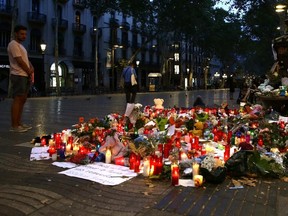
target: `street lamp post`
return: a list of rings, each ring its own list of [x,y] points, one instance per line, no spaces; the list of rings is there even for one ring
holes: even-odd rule
[[[113,45],[111,51],[111,60],[112,76],[112,89],[115,90],[116,86],[117,83],[115,82],[117,81],[115,71],[115,50],[118,48],[123,48],[123,46],[120,46],[116,44],[117,45]]]
[[[44,90],[44,94],[46,90],[45,73],[45,52],[47,45],[43,40],[42,43],[41,42],[40,46],[42,53],[42,73],[43,75],[41,77],[41,88],[43,85]],[[43,84],[42,82],[43,80]]]
[[[99,84],[98,73],[98,61],[99,63],[98,56],[98,29],[96,28],[93,29],[95,33],[95,88],[98,88]]]
[[[138,72],[137,70],[138,74],[137,74],[139,85],[137,86],[141,87],[142,86],[141,82],[141,78],[142,76],[140,72],[140,66],[139,68],[140,62],[140,60],[136,60],[136,64],[137,68]]]
[[[277,4],[275,8],[275,12],[279,14],[280,21],[280,25],[279,29],[281,33],[281,34],[285,34],[287,30],[286,23],[285,25],[285,20],[287,17],[287,5],[283,4]]]

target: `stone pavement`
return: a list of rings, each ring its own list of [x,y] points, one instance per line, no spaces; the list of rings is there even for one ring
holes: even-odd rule
[[[34,128],[26,133],[20,134],[9,132],[10,122],[10,98],[0,102],[0,215],[18,216],[23,215],[73,215],[77,216],[84,215],[117,215],[134,216],[155,215],[159,216],[182,215],[268,215],[288,216],[288,210],[287,206],[288,198],[287,183],[273,179],[259,179],[255,187],[246,186],[242,189],[234,190],[228,189],[232,182],[228,177],[224,183],[217,185],[206,184],[204,188],[196,188],[174,187],[170,186],[170,182],[163,182],[146,179],[140,175],[117,186],[106,186],[85,180],[57,174],[64,169],[51,165],[51,161],[29,161],[30,152],[32,146],[29,142],[36,136],[60,131],[65,128],[69,128],[78,121],[79,116],[89,119],[91,117],[102,117],[112,112],[123,113],[125,108],[124,94],[107,94],[105,95],[97,95],[65,97],[29,98],[25,107],[23,118],[26,123],[31,124]],[[220,104],[229,98],[227,90],[210,90],[204,91],[142,93],[137,94],[137,101],[144,105],[153,105],[153,99],[157,97],[164,98],[164,107],[171,107],[175,105],[179,107],[191,107],[197,95],[201,95],[207,105]],[[228,101],[230,107],[237,107],[234,101]]]

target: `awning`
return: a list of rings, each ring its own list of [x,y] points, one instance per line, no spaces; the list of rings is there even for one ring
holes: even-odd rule
[[[162,77],[162,74],[160,73],[149,73],[148,76],[149,77],[153,78],[154,76],[154,78],[157,77]]]

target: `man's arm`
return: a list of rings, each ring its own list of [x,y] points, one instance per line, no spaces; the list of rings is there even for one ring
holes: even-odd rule
[[[15,57],[15,59],[20,67],[26,72],[28,76],[31,76],[34,71],[34,68],[30,62],[29,61],[29,66],[23,61],[22,57]]]

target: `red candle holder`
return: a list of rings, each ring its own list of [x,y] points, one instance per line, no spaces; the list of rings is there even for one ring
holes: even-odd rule
[[[172,164],[171,167],[171,182],[172,186],[180,185],[179,184],[179,166],[176,164]]]
[[[46,138],[41,138],[41,146],[46,146],[47,142],[46,144]]]
[[[140,168],[141,156],[140,155],[136,155],[134,165],[134,172],[139,173],[140,172]]]
[[[130,170],[134,170],[135,165],[136,155],[133,153],[131,153],[129,159],[129,168]]]
[[[124,157],[123,156],[121,157],[115,158],[114,161],[116,165],[119,165],[124,166]]]
[[[54,144],[53,146],[49,146],[48,153],[49,151],[49,155],[50,157],[57,152],[56,151]]]
[[[172,148],[172,144],[169,142],[170,143],[166,143],[164,146],[163,152],[163,156],[164,158],[168,158],[169,156],[169,154]]]
[[[230,145],[226,145],[225,147],[224,156],[224,161],[226,162],[230,157]]]

